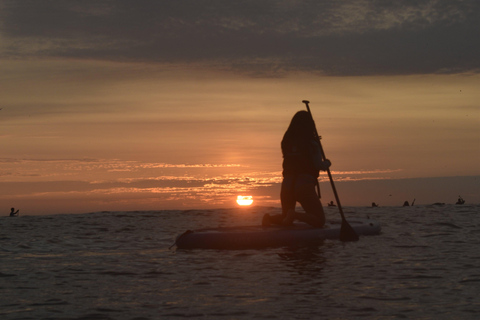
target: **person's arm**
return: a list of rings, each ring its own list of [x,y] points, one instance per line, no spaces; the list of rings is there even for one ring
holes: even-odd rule
[[[311,146],[312,154],[312,158],[314,165],[317,170],[321,170],[325,171],[331,166],[331,162],[327,159],[323,160],[320,146],[316,141],[312,141]]]

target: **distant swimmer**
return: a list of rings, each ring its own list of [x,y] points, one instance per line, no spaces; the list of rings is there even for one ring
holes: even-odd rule
[[[456,203],[458,205],[462,205],[466,202],[465,201],[460,195]]]
[[[373,201],[371,206],[374,207],[379,207],[377,206],[379,205],[374,202]]]
[[[404,208],[406,206],[410,206],[408,201],[405,201],[403,204]]]
[[[335,207],[336,206],[333,201],[330,201],[328,204],[329,208],[331,205],[331,207]]]
[[[15,211],[15,208],[11,208],[10,217],[17,216],[18,216],[18,214],[19,210]]]

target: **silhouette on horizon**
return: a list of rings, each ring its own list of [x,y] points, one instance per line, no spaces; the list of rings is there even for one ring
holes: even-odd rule
[[[323,159],[321,146],[316,131],[315,125],[310,113],[306,111],[298,111],[293,117],[285,133],[281,142],[281,148],[283,157],[282,172],[283,178],[281,188],[280,196],[282,211],[282,215],[273,215],[265,214],[262,220],[262,225],[267,226],[274,224],[288,226],[293,224],[294,220],[298,220],[318,228],[323,227],[325,223],[325,214],[318,194],[315,189],[318,183],[319,170],[326,170],[330,167],[331,163],[328,159]],[[296,203],[299,202],[305,212],[299,212],[295,211]]]
[[[336,207],[335,202],[334,204],[333,200],[329,202],[328,204],[329,205],[327,206]]]
[[[460,195],[456,203],[458,205],[462,205],[466,202],[465,201]]]
[[[19,210],[15,211],[15,208],[14,209],[12,206],[11,211],[9,216],[11,217],[16,216],[18,216],[18,214]]]
[[[379,205],[374,202],[373,201],[371,206],[374,207],[379,207],[377,206]]]

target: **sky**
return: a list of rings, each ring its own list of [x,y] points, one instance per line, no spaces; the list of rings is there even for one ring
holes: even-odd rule
[[[439,202],[454,203],[460,194],[469,203],[480,203],[480,2],[475,0],[377,1],[300,1],[148,1],[0,0],[0,207],[7,215],[13,206],[25,214],[79,213],[102,211],[223,208],[235,206],[236,195],[253,195],[255,205],[280,207],[279,192],[282,178],[280,141],[294,113],[305,108],[301,101],[308,99],[343,206],[384,205],[401,205],[406,199],[421,204]],[[320,176],[323,203],[334,199],[325,173]]]

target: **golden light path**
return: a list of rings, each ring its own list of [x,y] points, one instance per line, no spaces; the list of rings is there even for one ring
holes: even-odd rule
[[[252,204],[253,202],[253,197],[251,196],[237,196],[237,203],[241,206],[248,206]]]

